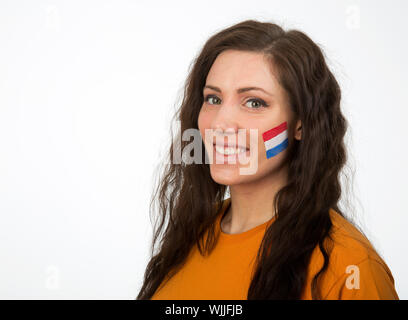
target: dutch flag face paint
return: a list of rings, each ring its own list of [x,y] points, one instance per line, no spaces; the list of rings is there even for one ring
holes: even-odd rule
[[[263,140],[265,145],[266,151],[266,155],[267,159],[272,157],[284,150],[288,147],[288,139],[287,122],[284,122],[278,126],[271,129],[263,133]]]

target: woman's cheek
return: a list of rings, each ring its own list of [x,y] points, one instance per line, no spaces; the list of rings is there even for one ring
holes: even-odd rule
[[[275,156],[285,150],[288,146],[288,133],[287,122],[285,121],[278,125],[271,128],[267,130],[262,133],[262,138],[265,150],[266,158],[269,159]]]

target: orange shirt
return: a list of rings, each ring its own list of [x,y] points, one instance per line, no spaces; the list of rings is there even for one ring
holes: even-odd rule
[[[275,217],[264,223],[242,233],[236,234],[228,234],[223,232],[220,227],[221,218],[232,200],[228,198],[224,202],[216,221],[216,234],[219,233],[219,238],[215,248],[209,256],[205,257],[201,256],[196,246],[194,246],[184,266],[166,283],[160,286],[151,299],[156,300],[227,300],[246,300],[250,281],[250,277],[254,262],[266,228],[274,221]],[[350,223],[331,208],[330,213],[334,230],[332,236],[335,240],[328,268],[321,278],[321,290],[323,298],[328,300],[339,299],[383,299],[400,300],[394,287],[394,279],[386,264],[373,248],[367,238]],[[314,275],[321,269],[324,259],[317,245],[311,256],[305,289],[301,297],[302,300],[311,300],[311,282]]]

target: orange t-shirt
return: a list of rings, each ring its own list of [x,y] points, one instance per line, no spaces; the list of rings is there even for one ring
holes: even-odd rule
[[[196,246],[194,246],[184,266],[167,282],[161,285],[150,300],[246,300],[249,286],[251,273],[259,247],[266,229],[275,219],[275,217],[264,223],[242,233],[236,234],[228,234],[221,231],[220,223],[224,213],[230,204],[232,198],[227,198],[224,202],[216,221],[216,234],[219,233],[219,238],[216,246],[209,256],[205,257],[201,256]],[[394,280],[390,270],[386,264],[373,248],[368,239],[349,222],[334,210],[330,208],[330,213],[334,230],[332,236],[335,242],[330,257],[329,267],[321,277],[321,290],[323,299],[332,300],[343,299],[354,299],[363,300],[382,299],[399,300],[394,284]],[[302,300],[311,300],[311,282],[314,275],[320,270],[324,260],[318,246],[315,247],[310,261],[305,289],[301,297]]]

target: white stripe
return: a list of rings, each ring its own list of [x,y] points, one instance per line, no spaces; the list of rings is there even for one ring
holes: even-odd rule
[[[271,139],[264,142],[265,144],[266,150],[272,149],[284,141],[288,136],[287,130],[285,130],[279,134]]]

